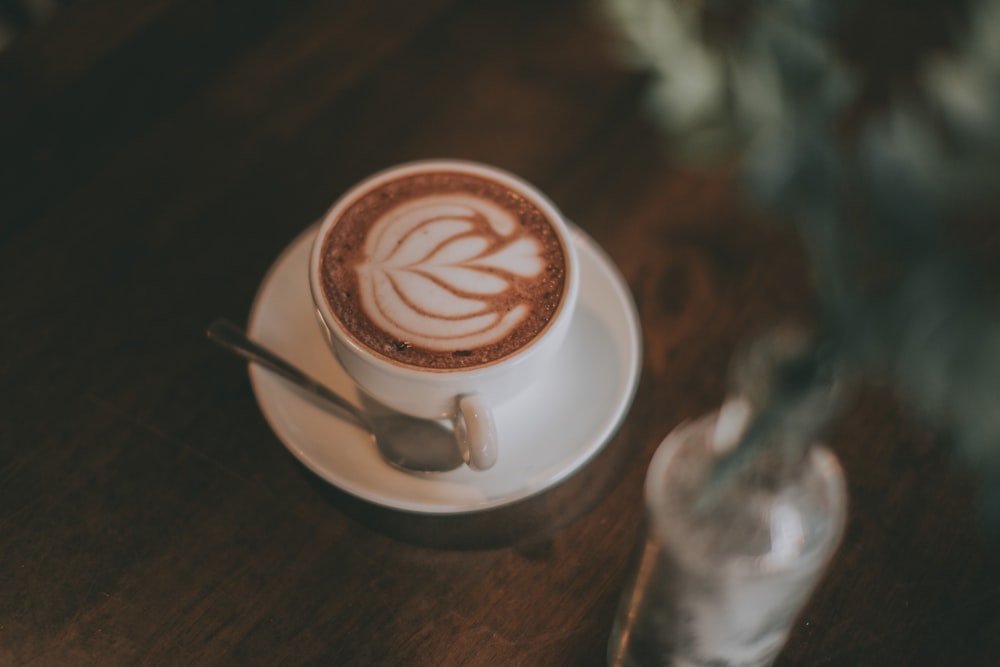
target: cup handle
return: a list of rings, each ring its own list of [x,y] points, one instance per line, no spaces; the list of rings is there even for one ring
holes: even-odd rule
[[[475,470],[487,470],[495,464],[498,454],[498,441],[495,423],[491,410],[482,397],[477,394],[462,395],[458,401],[460,420],[458,433],[463,455],[469,467]]]

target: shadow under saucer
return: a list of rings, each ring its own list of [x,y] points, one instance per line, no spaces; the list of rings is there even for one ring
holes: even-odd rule
[[[479,512],[455,514],[421,514],[390,508],[365,501],[326,483],[303,467],[303,473],[316,493],[359,524],[397,540],[420,546],[448,550],[484,550],[515,546],[529,556],[533,553],[543,554],[545,545],[553,534],[592,509],[622,478],[628,462],[634,458],[636,447],[630,436],[630,429],[625,425],[595,457],[570,477],[558,484],[515,503]]]

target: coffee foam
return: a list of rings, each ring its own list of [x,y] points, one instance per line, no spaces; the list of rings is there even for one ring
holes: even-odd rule
[[[324,241],[323,284],[328,303],[352,336],[381,355],[405,364],[441,369],[462,368],[488,363],[516,351],[541,332],[558,308],[564,291],[565,261],[560,242],[543,212],[527,198],[493,181],[462,173],[431,173],[394,180],[361,197],[345,210]]]
[[[362,307],[375,324],[394,337],[431,350],[448,351],[493,345],[510,334],[529,312],[531,304],[519,303],[512,307],[507,296],[517,281],[534,278],[544,269],[537,240],[526,238],[508,240],[518,226],[510,214],[488,201],[461,195],[436,195],[409,202],[378,220],[370,230],[365,247],[368,260],[358,266]],[[486,230],[476,222],[486,220]]]

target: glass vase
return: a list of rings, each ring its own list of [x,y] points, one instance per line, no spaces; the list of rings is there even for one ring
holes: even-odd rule
[[[716,490],[712,478],[718,462],[755,416],[748,400],[738,396],[714,413],[676,428],[660,445],[649,466],[645,487],[646,504],[644,538],[637,561],[626,586],[609,644],[608,664],[617,667],[663,666],[676,667],[766,667],[775,661],[798,614],[840,541],[846,519],[846,491],[842,471],[834,455],[824,446],[786,438],[763,449]]]

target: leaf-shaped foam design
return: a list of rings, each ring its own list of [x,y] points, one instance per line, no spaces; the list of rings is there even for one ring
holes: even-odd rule
[[[424,313],[430,313],[443,318],[467,317],[487,312],[487,304],[483,301],[460,297],[452,290],[417,272],[396,270],[382,272],[374,279],[381,281],[387,278],[394,286],[399,295],[415,309]]]
[[[391,229],[380,235],[376,250],[369,253],[369,260],[386,265],[405,266],[426,260],[429,248],[435,248],[453,238],[459,237],[474,227],[469,221],[451,218],[439,218],[408,229]]]
[[[538,244],[534,239],[524,238],[516,241],[506,246],[495,253],[478,258],[471,262],[472,265],[488,267],[525,277],[535,276],[543,270],[544,266],[541,258]]]
[[[479,257],[489,248],[490,240],[479,236],[459,236],[445,243],[429,257],[426,263],[433,265],[459,265],[472,262]]]
[[[494,313],[488,312],[468,317],[453,319],[423,313],[415,309],[405,299],[393,283],[382,273],[361,287],[365,290],[370,290],[374,301],[378,304],[380,315],[396,329],[418,335],[422,334],[435,340],[445,337],[455,337],[460,338],[481,332],[497,322],[499,316]],[[411,335],[402,339],[409,340],[415,336]]]
[[[485,346],[505,338],[530,313],[530,303],[511,304],[506,296],[515,280],[534,278],[544,269],[538,242],[514,236],[521,225],[512,214],[490,201],[466,195],[434,195],[403,204],[381,218],[371,228],[365,246],[367,261],[357,268],[362,304],[372,321],[394,337],[432,350],[451,351]]]
[[[424,272],[440,281],[453,287],[453,289],[471,294],[486,295],[500,294],[509,289],[510,283],[502,277],[483,270],[461,266],[450,266],[426,265],[421,268]]]

